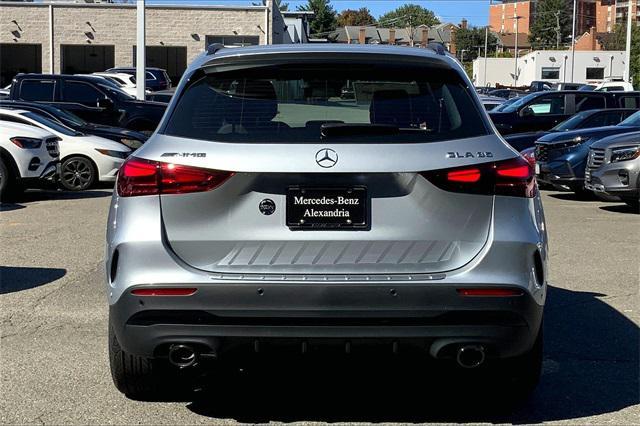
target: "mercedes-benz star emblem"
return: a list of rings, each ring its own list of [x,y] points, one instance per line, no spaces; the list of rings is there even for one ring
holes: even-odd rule
[[[338,159],[338,155],[334,150],[327,148],[323,148],[317,152],[315,158],[318,165],[324,168],[328,168],[333,167],[337,163]]]

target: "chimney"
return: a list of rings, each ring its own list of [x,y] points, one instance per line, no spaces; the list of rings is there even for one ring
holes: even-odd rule
[[[359,44],[366,44],[366,28],[360,28],[359,31]]]
[[[428,29],[426,28],[422,28],[421,37],[421,45],[422,47],[426,47],[428,43]]]
[[[454,26],[451,30],[451,40],[449,50],[450,53],[455,56],[457,52],[457,48],[456,37],[457,28]]]
[[[599,50],[598,47],[597,37],[596,28],[592,26],[589,31],[591,42],[591,50]]]
[[[461,26],[460,24],[461,29],[462,29],[466,30],[468,27],[468,20],[467,22],[466,18],[463,18],[461,22]]]
[[[389,45],[395,45],[396,43],[396,31],[394,28],[390,28],[392,29],[389,29],[389,39],[388,41]]]

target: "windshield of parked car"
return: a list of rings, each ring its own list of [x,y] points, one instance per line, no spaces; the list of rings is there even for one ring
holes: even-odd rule
[[[83,134],[74,130],[58,122],[49,119],[39,114],[32,112],[24,112],[23,115],[33,120],[54,131],[62,134],[68,136],[79,136]]]
[[[635,126],[640,127],[640,111],[638,111],[627,118],[620,123],[618,124],[621,126]]]
[[[560,123],[551,129],[552,132],[560,132],[574,130],[582,123],[586,116],[591,115],[591,111],[585,111],[576,114],[564,121]]]
[[[100,84],[101,88],[107,91],[120,100],[131,100],[135,99],[135,98],[124,91],[119,87],[115,87],[115,83],[108,82],[112,84],[113,85],[108,85]]]
[[[520,99],[516,97],[506,100],[506,101],[492,109],[491,112],[499,112],[503,111],[510,105],[514,103]]]
[[[503,112],[514,112],[518,111],[521,107],[525,105],[530,101],[535,98],[539,96],[539,94],[534,93],[523,97],[519,98],[511,104],[506,106],[502,111]]]
[[[89,125],[87,122],[76,115],[66,110],[55,108],[54,111],[54,115],[64,124],[71,127],[81,127]]]
[[[427,142],[466,138],[488,134],[488,129],[473,98],[475,96],[456,73],[430,68],[424,65],[358,63],[333,65],[325,63],[314,63],[271,65],[213,73],[193,79],[193,83],[181,94],[164,131],[168,135],[223,142],[298,143],[315,143],[327,140],[346,143],[373,142],[382,143]]]

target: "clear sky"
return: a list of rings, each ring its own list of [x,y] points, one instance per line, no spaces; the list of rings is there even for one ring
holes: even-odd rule
[[[405,1],[387,0],[372,0],[366,1],[344,0],[331,0],[331,3],[338,12],[345,9],[357,9],[363,7],[367,7],[376,18],[388,11],[392,10],[406,3],[416,3],[433,11],[440,17],[441,21],[459,23],[463,18],[467,18],[471,25],[480,26],[488,25],[488,18],[489,0],[409,0]],[[245,5],[260,2],[259,0],[152,0],[146,0],[150,3],[166,3],[175,4],[180,3],[203,4],[240,4]],[[306,0],[282,0],[289,4],[289,10],[295,10],[298,5],[302,4],[306,4]]]

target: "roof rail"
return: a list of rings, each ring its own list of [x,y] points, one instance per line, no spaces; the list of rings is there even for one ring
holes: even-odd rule
[[[216,53],[218,51],[224,48],[224,45],[220,43],[214,43],[207,46],[206,53],[208,55],[212,55]]]
[[[441,43],[435,42],[429,42],[426,47],[439,55],[443,55],[443,56],[447,54],[447,50],[445,48]]]

